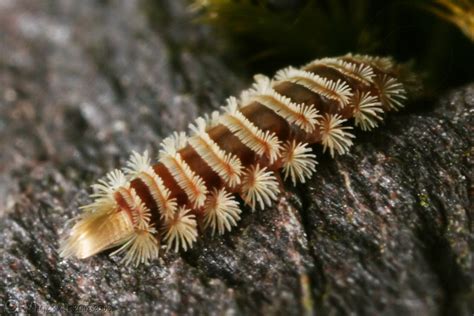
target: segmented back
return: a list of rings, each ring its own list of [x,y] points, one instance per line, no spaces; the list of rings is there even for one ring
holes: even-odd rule
[[[316,161],[310,145],[319,143],[331,156],[347,153],[352,144],[351,123],[365,131],[378,126],[384,112],[399,109],[406,97],[405,89],[397,77],[397,68],[391,59],[349,54],[341,57],[318,59],[298,69],[290,67],[278,71],[274,79],[259,75],[255,76],[255,83],[238,98],[230,97],[221,111],[197,119],[190,127],[190,134],[176,133],[162,141],[158,162],[153,165],[148,154],[133,153],[123,171],[115,170],[94,186],[94,203],[84,207],[85,212],[61,244],[61,254],[65,256],[88,257],[110,247],[120,247],[113,253],[124,253],[124,262],[136,264],[158,257],[160,246],[176,251],[191,248],[199,233],[209,228],[212,233],[222,234],[236,226],[242,212],[238,196],[253,210],[271,205],[277,198],[281,188],[278,170],[282,170],[283,179],[290,179],[292,183],[305,182],[316,169]]]

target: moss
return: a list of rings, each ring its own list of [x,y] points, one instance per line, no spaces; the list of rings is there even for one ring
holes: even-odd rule
[[[429,199],[428,195],[424,193],[420,193],[422,194],[418,194],[419,203],[421,207],[428,208],[430,206]]]

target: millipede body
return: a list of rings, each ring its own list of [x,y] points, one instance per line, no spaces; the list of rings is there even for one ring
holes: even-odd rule
[[[61,241],[60,254],[64,257],[86,258],[110,248],[118,248],[111,254],[123,254],[123,261],[128,264],[146,263],[159,256],[160,248],[176,251],[191,249],[199,234],[208,229],[214,234],[222,234],[232,229],[240,219],[242,201],[253,210],[271,205],[277,198],[282,187],[279,174],[293,183],[305,182],[316,169],[316,157],[312,152],[311,145],[320,144],[331,156],[347,153],[353,142],[352,125],[367,131],[378,126],[385,112],[399,109],[406,98],[405,89],[399,77],[399,67],[389,58],[347,54],[341,57],[318,59],[300,68],[288,67],[277,72],[273,79],[256,74],[254,84],[237,98],[230,97],[220,111],[198,118],[189,127],[189,133],[176,132],[162,141],[158,160],[154,165],[147,152],[140,154],[134,152],[123,170],[114,170],[93,186],[92,203],[83,207],[83,212]]]

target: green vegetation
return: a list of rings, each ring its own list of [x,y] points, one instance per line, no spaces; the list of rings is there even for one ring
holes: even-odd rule
[[[195,0],[191,6],[196,12],[198,22],[212,25],[216,32],[227,42],[227,53],[234,54],[245,64],[257,71],[271,71],[285,65],[303,63],[316,57],[332,56],[351,52],[384,55],[390,55],[401,61],[413,61],[416,72],[424,75],[429,86],[434,89],[455,86],[474,80],[474,38],[473,34],[474,0],[388,0],[384,1],[374,0],[218,0]]]

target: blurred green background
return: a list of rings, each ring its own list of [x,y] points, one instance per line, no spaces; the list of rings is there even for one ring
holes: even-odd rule
[[[412,62],[415,73],[422,75],[427,92],[436,93],[447,88],[461,85],[474,80],[474,0],[414,0],[410,1],[392,0],[383,1],[378,0],[212,0],[196,0],[189,5],[196,15],[194,23],[202,23],[211,25],[213,30],[223,41],[222,53],[237,67],[244,65],[254,71],[271,72],[283,66],[302,64],[314,58],[339,55],[349,52],[392,56],[400,62]],[[239,60],[239,65],[235,64],[235,60]]]

